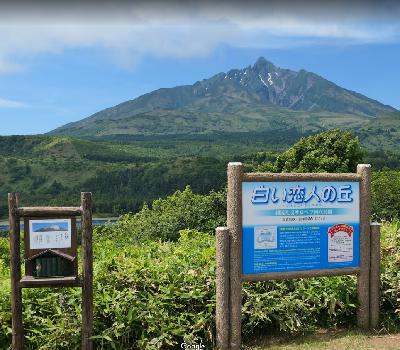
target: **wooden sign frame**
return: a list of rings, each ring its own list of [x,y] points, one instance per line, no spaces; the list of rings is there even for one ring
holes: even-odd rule
[[[9,215],[10,245],[11,287],[12,331],[12,349],[17,350],[22,350],[24,347],[24,333],[22,313],[22,288],[51,287],[82,287],[82,350],[92,350],[93,320],[93,262],[92,239],[92,194],[89,192],[81,192],[81,207],[19,207],[19,193],[8,193]],[[31,275],[27,275],[21,278],[20,237],[20,222],[22,217],[27,225],[28,219],[55,218],[74,218],[81,215],[82,243],[82,279],[78,275],[63,277],[35,278]],[[25,236],[27,232],[25,229]]]
[[[261,281],[291,279],[296,278],[355,274],[358,278],[358,299],[357,322],[358,328],[367,329],[376,327],[379,320],[379,304],[380,224],[370,224],[371,206],[371,166],[366,164],[358,164],[356,173],[244,173],[242,163],[228,163],[227,227],[220,227],[216,229],[216,257],[217,261],[216,280],[216,315],[217,349],[234,350],[241,348],[241,319],[242,297],[242,281]],[[360,267],[353,267],[328,269],[262,273],[249,275],[242,272],[242,182],[295,182],[297,181],[307,182],[312,181],[346,181],[359,182],[360,214]]]

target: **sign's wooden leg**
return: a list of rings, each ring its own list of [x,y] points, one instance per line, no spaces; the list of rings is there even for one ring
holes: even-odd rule
[[[216,271],[216,332],[217,350],[229,350],[229,344],[230,322],[229,318],[230,314],[230,294],[229,292],[230,288],[229,284],[230,280],[229,255],[229,232],[227,227],[218,227],[216,230],[216,264],[217,262]]]
[[[358,276],[358,301],[357,324],[359,328],[367,330],[370,326],[370,285],[369,281],[370,275],[370,225],[371,203],[371,166],[367,164],[359,164],[357,167],[357,174],[361,176],[360,187],[360,273]]]
[[[380,302],[380,237],[380,223],[371,223],[371,250],[370,285],[370,329],[376,329],[379,324]]]
[[[22,291],[20,287],[21,273],[20,246],[20,222],[18,214],[17,216],[17,211],[19,203],[19,195],[16,193],[8,193],[9,213],[10,246],[11,260],[10,258],[11,275],[11,300],[12,322],[12,346],[13,350],[22,350],[24,346],[24,335],[22,315]]]
[[[242,257],[241,253],[242,245],[242,187],[243,167],[242,163],[228,163],[228,187],[227,210],[227,224],[230,236],[230,320],[231,324],[230,331],[230,346],[232,350],[240,349],[241,345],[241,319],[242,297]]]
[[[81,195],[82,219],[82,242],[83,264],[83,280],[82,303],[82,350],[92,350],[93,347],[91,338],[93,334],[93,263],[92,240],[92,200],[91,193],[87,192],[83,192]]]

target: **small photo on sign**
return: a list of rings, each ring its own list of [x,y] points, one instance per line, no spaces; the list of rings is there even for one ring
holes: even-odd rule
[[[256,226],[254,229],[254,248],[257,249],[276,249],[277,247],[277,226]]]
[[[38,249],[61,248],[71,248],[71,219],[49,219],[45,220],[29,220],[29,235],[30,249]]]

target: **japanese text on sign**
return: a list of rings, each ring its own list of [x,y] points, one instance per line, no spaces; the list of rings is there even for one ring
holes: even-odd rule
[[[242,246],[243,262],[243,273],[257,273],[334,268],[359,266],[359,182],[242,182],[243,233]]]
[[[261,185],[258,187],[254,188],[251,198],[252,204],[278,203],[281,201],[287,203],[308,203],[314,201],[320,203],[322,202],[327,203],[327,202],[331,203],[336,202],[341,203],[352,202],[353,198],[352,196],[353,192],[352,185],[347,184],[335,187],[336,186],[325,186],[318,190],[317,185],[314,185],[309,193],[306,192],[306,187],[298,185],[294,187],[284,187],[282,193],[279,193],[276,186],[266,187],[266,185]]]

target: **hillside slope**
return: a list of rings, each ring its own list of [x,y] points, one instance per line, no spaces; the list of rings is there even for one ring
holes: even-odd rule
[[[226,73],[220,73],[191,85],[180,86],[172,88],[162,88],[116,106],[108,108],[80,121],[68,124],[54,130],[50,133],[77,136],[99,136],[125,134],[138,135],[157,135],[188,133],[212,133],[216,131],[236,132],[241,131],[257,131],[268,130],[270,126],[268,118],[295,118],[299,116],[323,116],[327,114],[336,117],[347,115],[368,118],[396,111],[395,109],[355,92],[343,88],[315,74],[304,70],[294,71],[277,67],[263,58],[259,58],[255,64],[242,69],[233,69]]]
[[[226,160],[218,159],[208,156],[198,146],[194,146],[202,156],[190,155],[193,150],[182,150],[179,157],[175,156],[175,150],[168,142],[165,147],[155,146],[150,142],[125,144],[74,139],[69,137],[47,136],[34,135],[36,136],[18,136],[0,137],[0,198],[7,198],[7,192],[20,192],[21,202],[24,206],[41,205],[53,205],[57,206],[74,205],[78,203],[80,191],[89,191],[94,193],[94,212],[116,215],[122,212],[138,210],[146,202],[171,194],[190,185],[196,193],[206,193],[213,189],[220,189],[225,180],[225,170]],[[5,218],[8,212],[7,201],[2,200],[0,204],[0,219]]]

